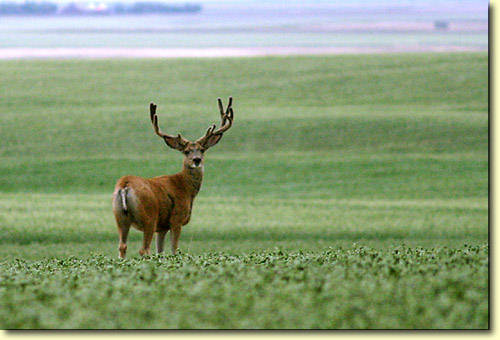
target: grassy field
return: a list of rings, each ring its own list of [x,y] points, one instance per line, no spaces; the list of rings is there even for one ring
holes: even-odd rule
[[[0,117],[0,328],[488,328],[488,150],[487,54],[424,54],[183,60],[128,60],[0,61]],[[142,234],[132,230],[127,260],[117,260],[117,235],[111,210],[111,194],[117,178],[128,173],[148,177],[179,171],[182,158],[153,134],[148,115],[148,102],[156,101],[162,129],[194,139],[202,135],[210,123],[218,122],[216,97],[234,96],[235,124],[218,145],[206,154],[204,185],[195,203],[191,222],[182,231],[179,256],[164,255],[143,259],[137,255]]]

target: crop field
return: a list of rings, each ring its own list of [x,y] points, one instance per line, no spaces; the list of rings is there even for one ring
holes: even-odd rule
[[[0,61],[0,146],[0,328],[203,328],[350,328],[484,329],[489,327],[488,166],[488,61],[486,53],[455,53],[443,54],[346,55],[338,56],[151,60],[90,60]],[[182,229],[179,254],[141,258],[138,253],[143,234],[132,229],[127,260],[118,260],[116,227],[111,210],[111,194],[117,178],[129,174],[150,177],[177,172],[181,167],[182,155],[168,148],[154,133],[149,119],[148,102],[156,101],[162,130],[195,139],[219,119],[216,98],[234,96],[235,123],[218,145],[206,153],[204,182],[195,202],[191,222]]]

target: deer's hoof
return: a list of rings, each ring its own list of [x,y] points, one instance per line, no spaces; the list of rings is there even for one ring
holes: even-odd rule
[[[148,256],[150,253],[150,251],[145,249],[140,249],[139,254],[142,256]]]

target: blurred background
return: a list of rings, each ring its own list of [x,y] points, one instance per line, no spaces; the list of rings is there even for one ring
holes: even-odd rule
[[[405,0],[399,1],[381,0],[353,1],[299,0],[283,1],[257,0],[162,0],[145,2],[129,0],[17,1],[0,1],[0,56],[4,58],[61,56],[113,57],[238,56],[245,55],[353,53],[425,51],[471,51],[486,50],[488,46],[488,0]]]

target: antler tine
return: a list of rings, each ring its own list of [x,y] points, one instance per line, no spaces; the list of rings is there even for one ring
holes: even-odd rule
[[[219,96],[219,98],[217,98],[219,108],[221,116],[221,117],[224,116],[224,109],[222,100]]]
[[[223,108],[221,99],[219,97],[218,100],[219,106],[221,114],[221,126],[220,128],[216,130],[212,130],[212,134],[220,134],[224,132],[230,128],[232,124],[234,115],[234,113],[232,109],[232,97],[230,96],[228,101],[228,105],[225,111],[225,113]],[[228,124],[226,123],[229,122]]]
[[[226,121],[229,111],[232,107],[232,101],[233,99],[231,95],[228,100],[228,104],[226,109],[224,112],[224,109],[223,104],[221,98],[217,98],[218,102],[218,104],[221,116],[222,122],[221,124],[224,125]]]
[[[203,136],[200,140],[207,137],[211,135],[213,130],[215,130],[216,126],[215,124],[211,125],[207,130],[205,136]]]
[[[155,133],[159,136],[165,139],[166,138],[176,138],[180,140],[181,141],[186,142],[186,140],[182,137],[180,133],[176,136],[166,134],[161,131],[158,124],[158,116],[156,112],[157,105],[152,102],[150,104],[150,116],[153,126]]]
[[[156,106],[152,101],[150,104],[150,116],[153,127],[155,132],[158,136],[163,137],[166,135],[164,134],[163,134],[159,128],[158,123],[158,117],[156,113],[157,104]]]
[[[225,110],[222,102],[221,98],[217,98],[218,106],[220,111],[221,119],[221,127],[217,130],[215,124],[209,127],[205,135],[196,141],[202,144],[212,136],[215,135],[220,135],[231,127],[233,122],[234,114],[232,107],[232,97],[229,97],[228,105]]]
[[[156,110],[157,106],[152,102],[150,104],[150,114],[151,120],[153,123],[153,118],[155,114],[156,116]]]
[[[225,124],[227,119],[228,119],[228,115],[231,111],[232,113],[232,101],[233,99],[231,95],[228,100],[228,105],[226,109],[225,115],[223,117],[222,121],[222,125],[224,125]],[[232,115],[231,113],[231,117],[232,119]]]

